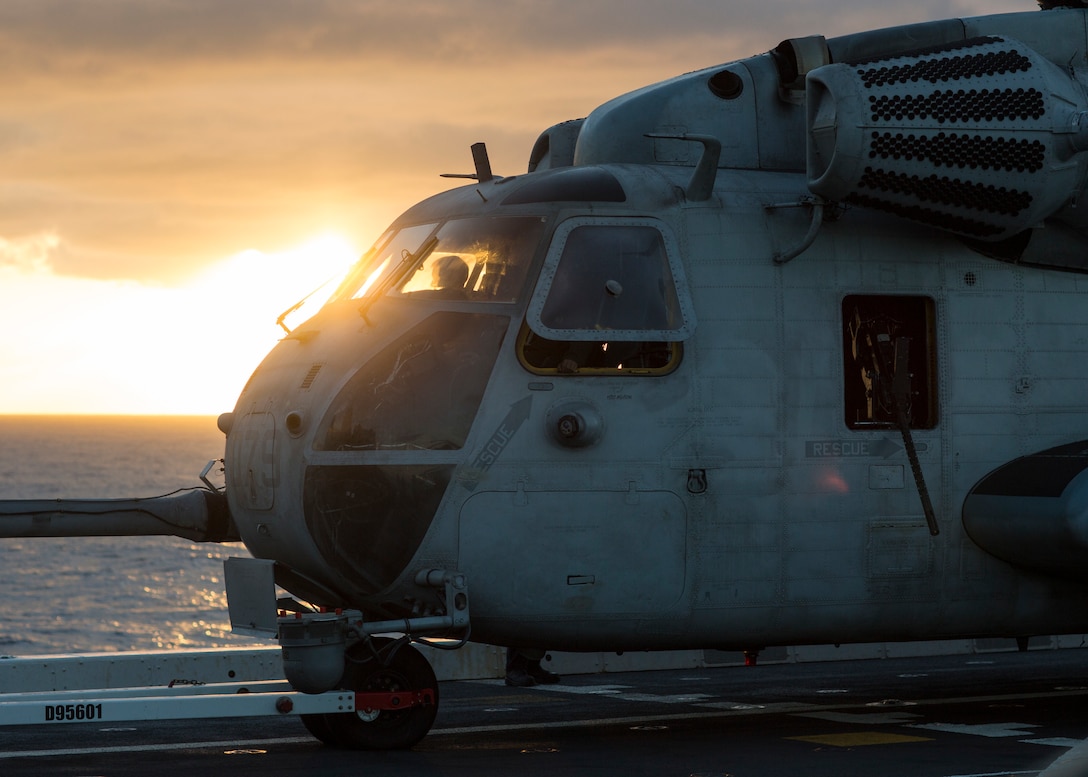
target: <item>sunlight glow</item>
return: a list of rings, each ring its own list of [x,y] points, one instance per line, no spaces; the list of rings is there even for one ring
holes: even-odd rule
[[[54,273],[47,257],[61,245],[56,236],[40,235],[20,241],[0,241],[0,283],[6,303],[0,307],[0,326],[8,334],[0,343],[0,379],[6,387],[0,399],[0,413],[217,414],[231,409],[247,378],[285,332],[275,323],[278,316],[311,292],[308,302],[288,317],[288,325],[296,325],[314,313],[359,252],[341,235],[326,234],[283,252],[244,251],[217,263],[182,286],[171,288],[61,276]]]
[[[386,257],[367,277],[360,287],[351,295],[356,299],[360,299],[365,296],[374,283],[382,276],[388,267],[391,261],[391,257]]]
[[[295,326],[316,312],[357,257],[359,252],[339,235],[326,234],[295,248],[279,253],[265,253],[255,250],[244,251],[214,266],[195,280],[190,289],[218,303],[222,328],[233,332],[247,330],[255,324],[262,328],[270,320],[273,325],[280,314],[299,303],[304,303],[287,318],[288,326]],[[277,326],[276,333],[283,334]]]

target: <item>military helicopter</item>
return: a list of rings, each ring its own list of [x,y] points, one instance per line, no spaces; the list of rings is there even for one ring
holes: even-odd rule
[[[524,175],[495,176],[483,144],[474,145],[471,181],[412,206],[376,241],[317,314],[292,329],[262,362],[219,427],[226,435],[226,486],[157,501],[6,503],[4,535],[167,533],[211,542],[241,538],[254,558],[228,561],[227,588],[235,628],[279,635],[288,680],[310,694],[340,687],[357,692],[360,711],[306,716],[307,727],[326,743],[357,748],[408,748],[428,732],[439,704],[434,672],[410,642],[441,639],[573,651],[648,651],[703,647],[754,652],[767,646],[1088,632],[1088,360],[1088,218],[1078,205],[1088,180],[1088,16],[1080,7],[905,25],[830,39],[816,36],[785,40],[766,54],[689,73],[611,100],[581,119],[556,124],[538,136]]]

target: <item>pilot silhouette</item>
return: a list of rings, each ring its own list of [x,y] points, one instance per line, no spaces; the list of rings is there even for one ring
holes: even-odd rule
[[[469,277],[469,269],[467,264],[459,255],[452,254],[438,258],[432,265],[432,277],[430,293],[435,296],[450,298],[459,298],[464,296],[466,292],[465,285]]]

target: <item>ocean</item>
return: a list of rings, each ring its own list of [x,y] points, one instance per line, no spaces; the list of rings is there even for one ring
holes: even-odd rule
[[[9,613],[0,623],[0,654],[21,656],[61,653],[268,645],[230,633],[223,579],[223,560],[232,555],[249,555],[242,544],[197,543],[170,537],[0,539],[0,598]],[[213,417],[75,416],[0,416],[0,499],[117,498],[154,496],[200,485],[199,475],[208,461],[223,457],[224,439]],[[221,486],[222,474],[208,479]]]

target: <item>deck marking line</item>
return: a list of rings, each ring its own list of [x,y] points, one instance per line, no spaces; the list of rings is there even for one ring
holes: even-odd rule
[[[554,684],[556,685],[541,685],[533,686],[534,690],[588,695],[612,695],[633,687],[629,685],[605,684],[580,686],[574,685]],[[469,681],[477,684],[501,686],[505,687],[505,679],[488,679]]]
[[[786,739],[838,747],[851,747],[875,745],[928,742],[933,741],[932,738],[895,734],[878,731],[862,731],[836,734],[786,737]]]
[[[627,701],[656,703],[667,704],[695,704],[715,697],[704,694],[685,694],[667,695],[645,694],[626,694],[618,694],[615,698]]]
[[[826,720],[833,722],[863,725],[896,725],[905,724],[914,719],[923,717],[919,714],[903,712],[873,713],[850,713],[829,711],[827,712],[817,712],[795,713],[795,716]]]
[[[1088,769],[1088,740],[1084,740],[1063,754],[1039,774],[1039,777],[1045,777],[1049,776],[1056,777],[1075,775],[1084,775]]]
[[[1030,739],[1020,740],[1024,743],[1035,744],[1056,747],[1072,748],[1082,744],[1084,740],[1069,738],[1054,737],[1056,738],[1048,738]]]
[[[307,736],[243,741],[235,740],[226,740],[122,746],[114,746],[91,748],[75,748],[0,752],[0,759],[93,755],[198,749],[227,747],[233,749],[259,745],[315,743],[315,738]]]
[[[536,690],[543,691],[575,694],[584,695],[615,695],[632,687],[625,685],[603,685],[583,686],[563,685],[556,685],[536,686]]]
[[[1031,724],[1008,722],[1010,723],[982,724],[954,724],[942,723],[908,724],[908,727],[951,733],[980,736],[991,738],[1002,738],[1023,737],[1029,735],[1028,729],[1038,728],[1038,724]]]

